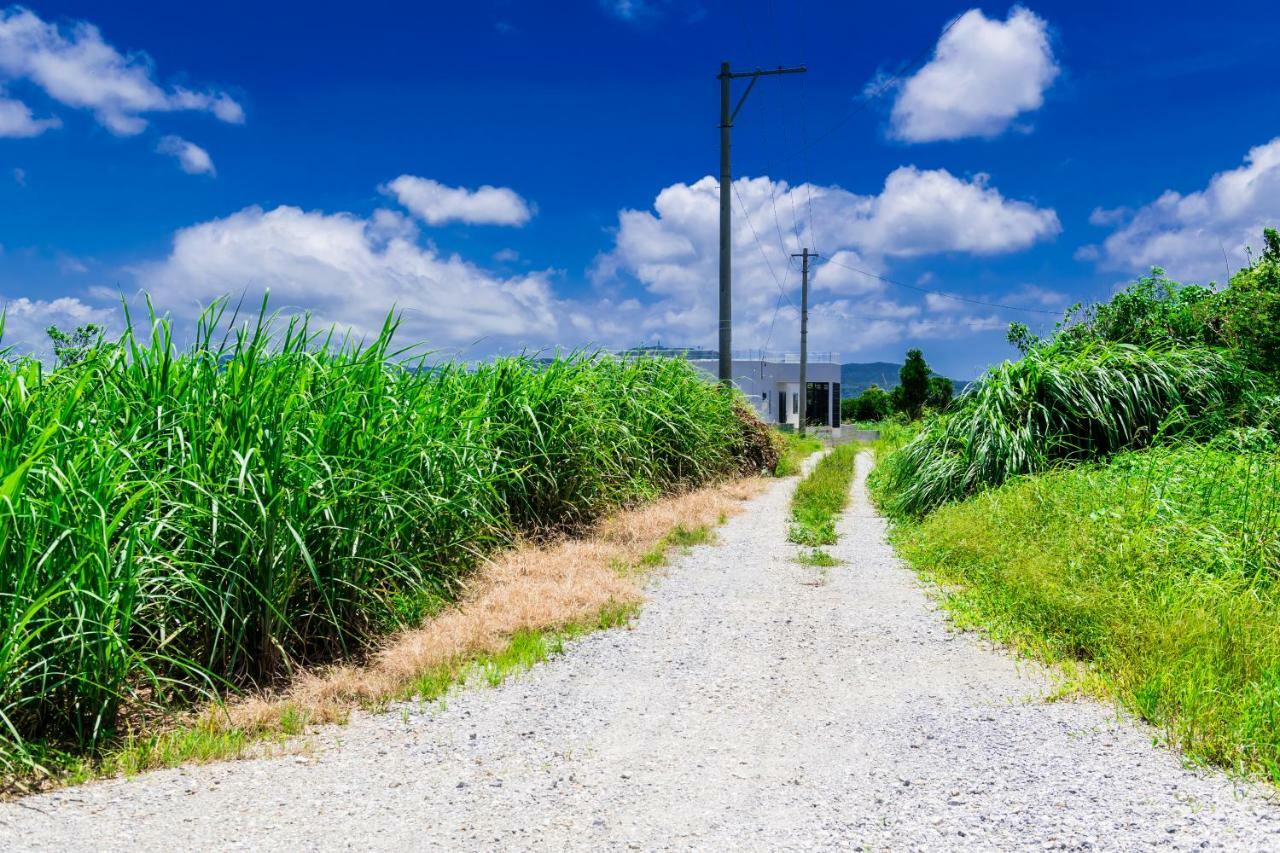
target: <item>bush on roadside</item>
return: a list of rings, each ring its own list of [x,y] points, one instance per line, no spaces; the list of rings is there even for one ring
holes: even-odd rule
[[[1159,267],[1104,303],[1070,310],[1049,339],[1039,339],[1022,323],[1010,327],[1009,340],[1024,353],[1020,361],[995,366],[944,415],[930,420],[916,439],[885,459],[877,476],[884,505],[893,514],[918,516],[1015,476],[1100,458],[1127,449],[1143,447],[1159,437],[1207,439],[1227,428],[1249,426],[1280,429],[1280,235],[1266,228],[1264,252],[1221,290],[1170,281]]]

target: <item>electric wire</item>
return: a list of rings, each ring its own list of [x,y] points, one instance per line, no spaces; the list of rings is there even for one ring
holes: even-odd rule
[[[761,353],[766,353],[770,345],[777,319],[782,303],[784,294],[780,293],[775,303],[775,308],[766,341]],[[789,263],[787,272],[789,273],[791,268]]]
[[[782,94],[783,79],[779,76],[776,81],[776,114],[780,130],[781,150],[786,151],[790,146],[787,130],[789,125],[785,99]],[[782,57],[781,30],[781,21],[778,16],[775,0],[769,0],[769,12],[774,40],[774,55]],[[793,188],[789,186],[787,194],[791,204],[792,218],[792,226],[795,236],[797,249],[802,245],[801,227],[797,214]],[[762,175],[771,181],[771,195],[775,192],[778,183],[766,172]],[[789,256],[790,250],[782,240],[783,254]],[[779,219],[774,201],[775,223]],[[781,240],[781,228],[779,223],[779,235]],[[777,151],[771,153],[777,156]],[[805,75],[801,75],[802,82]]]
[[[800,81],[801,91],[801,124],[803,163],[804,184],[806,193],[809,223],[810,242],[815,254],[819,254],[816,241],[816,231],[813,210],[811,187],[812,183],[810,163],[808,155],[807,128],[807,90],[803,74]]]
[[[865,89],[854,107],[846,113],[831,126],[795,151],[779,160],[769,164],[765,171],[766,173],[774,168],[803,154],[832,135],[856,115],[896,84],[908,70],[914,70],[936,47],[936,42],[923,50],[909,61],[902,63],[894,73],[880,80],[878,85]],[[963,16],[963,13],[952,18],[944,27],[938,38],[939,43]]]
[[[747,223],[772,279],[780,292],[786,299],[788,303],[795,307],[790,298],[786,293],[773,268],[766,251],[753,224],[735,183],[731,180],[731,185],[744,219]]]

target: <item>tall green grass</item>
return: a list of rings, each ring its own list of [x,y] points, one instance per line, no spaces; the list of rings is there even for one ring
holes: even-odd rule
[[[1022,360],[993,367],[948,413],[928,420],[914,439],[883,459],[877,474],[884,508],[895,516],[920,516],[947,502],[1002,483],[1014,476],[1103,457],[1122,450],[1144,446],[1157,437],[1212,436],[1228,426],[1239,398],[1253,387],[1253,378],[1221,351],[1198,347],[1139,348],[1125,344],[1092,341],[1073,346],[1047,346],[1031,350]]]
[[[361,653],[379,633],[415,620],[447,599],[477,556],[524,536],[575,528],[616,507],[736,474],[750,443],[735,396],[706,382],[683,360],[576,356],[550,362],[510,357],[474,367],[431,364],[393,346],[394,320],[364,345],[311,330],[304,319],[232,318],[219,306],[202,317],[192,346],[177,348],[169,322],[159,319],[91,349],[78,364],[51,371],[33,358],[0,362],[0,772],[28,771],[56,750],[90,750],[118,736],[127,724],[196,696],[284,680],[295,667]]]
[[[1086,661],[1095,685],[1165,731],[1169,740],[1193,758],[1264,775],[1280,784],[1280,454],[1266,447],[1268,440],[1259,433],[1253,442],[1155,448],[1118,456],[1107,466],[1089,465],[1019,479],[963,502],[941,507],[921,522],[898,525],[894,542],[911,565],[944,586],[950,609],[962,625],[979,627],[1049,661]]]

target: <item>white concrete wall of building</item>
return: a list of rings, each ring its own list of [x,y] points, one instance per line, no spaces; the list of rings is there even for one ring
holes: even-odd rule
[[[769,423],[780,423],[777,406],[783,403],[787,406],[786,423],[798,428],[800,416],[798,409],[803,409],[799,385],[799,364],[793,362],[746,361],[734,360],[732,364],[734,382],[756,409],[761,418]],[[832,411],[838,411],[839,403],[837,385],[841,380],[841,365],[833,362],[819,362],[806,365],[806,382],[827,383]],[[718,362],[713,360],[691,360],[691,364],[714,379],[718,377]]]

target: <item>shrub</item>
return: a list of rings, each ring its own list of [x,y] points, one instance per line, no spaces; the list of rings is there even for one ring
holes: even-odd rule
[[[1202,347],[1145,349],[1126,344],[1090,342],[1081,345],[1037,347],[1017,362],[1007,362],[988,371],[979,384],[948,413],[930,420],[913,440],[887,457],[877,474],[886,509],[896,515],[921,515],[948,501],[964,497],[1016,475],[1040,471],[1054,465],[1099,458],[1126,448],[1144,446],[1159,434],[1210,436],[1229,426],[1243,396],[1255,386],[1254,377],[1219,351]]]
[[[1253,369],[1275,376],[1280,369],[1280,234],[1274,229],[1267,229],[1265,234],[1266,250],[1256,263],[1232,276],[1231,287],[1218,296],[1221,318],[1222,335],[1229,344],[1238,351],[1242,360]]]
[[[873,383],[856,398],[847,398],[841,401],[841,415],[843,420],[854,421],[878,421],[888,417],[892,412],[892,403],[890,394]]]
[[[927,406],[935,412],[945,411],[950,405],[954,396],[954,385],[952,380],[939,376],[931,376],[929,380],[926,401]]]
[[[1270,227],[1264,230],[1264,253],[1233,275],[1223,290],[1169,280],[1158,266],[1106,302],[1084,308],[1075,305],[1056,326],[1054,334],[1046,341],[1035,337],[1024,323],[1012,323],[1007,339],[1024,354],[1051,343],[1059,347],[1098,342],[1126,343],[1141,347],[1206,346],[1225,349],[1230,356],[1257,372],[1273,376],[1280,368],[1280,233]]]

